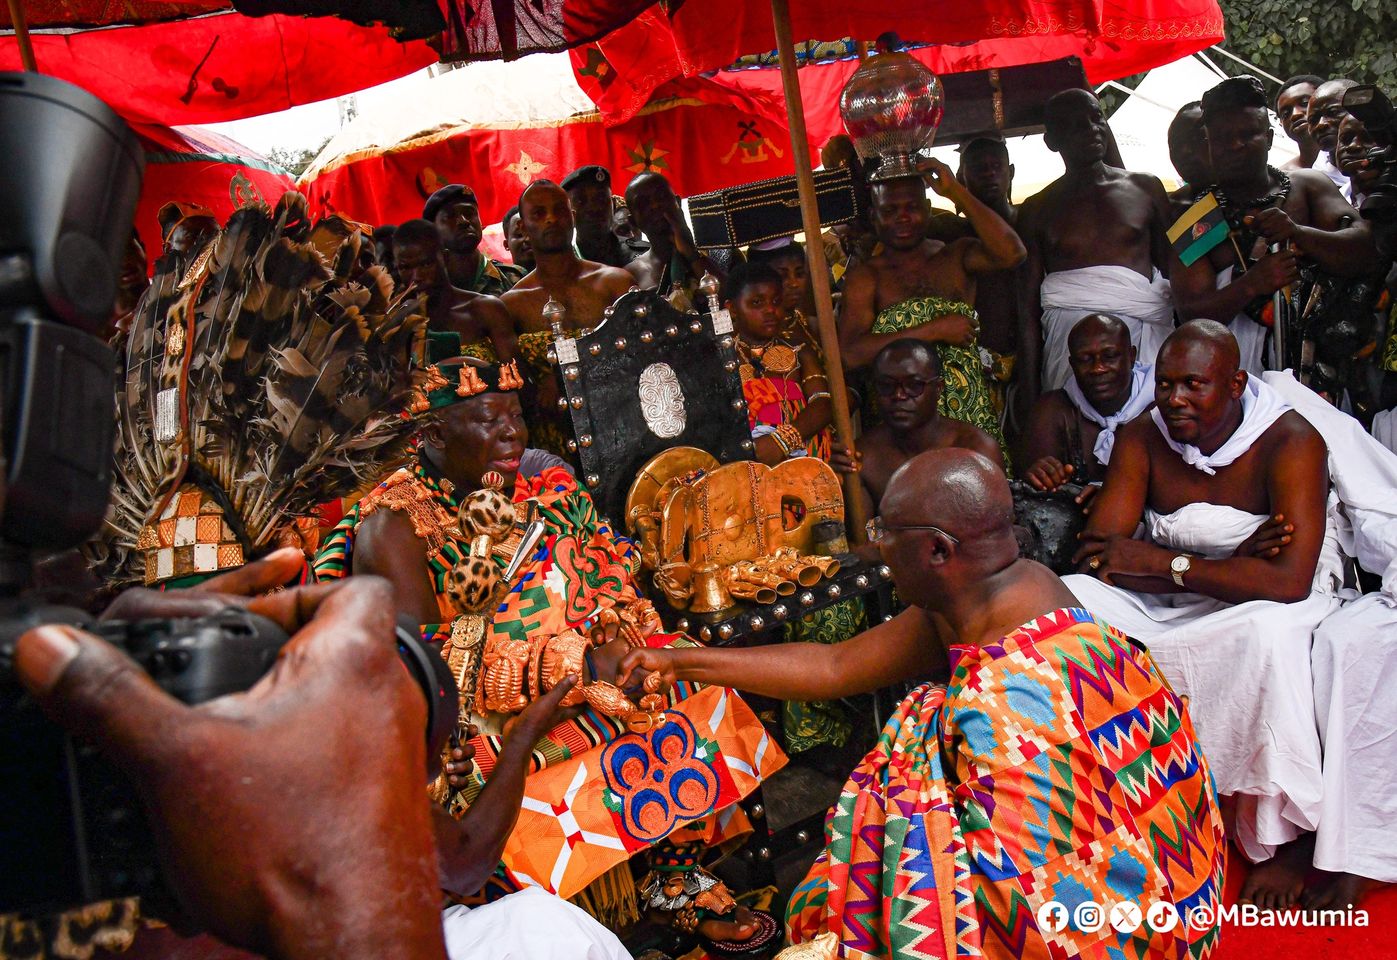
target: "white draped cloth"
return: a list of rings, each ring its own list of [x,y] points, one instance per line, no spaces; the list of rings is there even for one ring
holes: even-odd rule
[[[1102,428],[1094,444],[1093,454],[1102,465],[1108,465],[1114,445],[1116,429],[1121,425],[1129,422],[1142,413],[1154,400],[1152,363],[1137,362],[1132,369],[1130,396],[1116,413],[1109,415],[1102,415],[1084,395],[1074,376],[1069,379],[1064,389],[1069,399],[1085,418]]]
[[[1238,343],[1241,362],[1241,367],[1253,376],[1260,376],[1265,368],[1265,350],[1267,329],[1244,313],[1240,313],[1227,322],[1228,329],[1232,332]],[[1222,289],[1232,282],[1234,268],[1230,266],[1218,272],[1216,279],[1216,289]]]
[[[1044,336],[1042,386],[1044,391],[1064,388],[1072,378],[1068,357],[1068,336],[1078,321],[1089,314],[1104,313],[1119,317],[1128,327],[1140,361],[1153,364],[1160,346],[1173,330],[1173,302],[1168,281],[1156,269],[1149,279],[1131,268],[1115,265],[1099,265],[1046,274],[1041,284],[1042,328]]]
[[[558,897],[536,888],[527,888],[478,908],[454,905],[443,911],[443,927],[448,957],[452,960],[632,960],[631,956],[614,934],[581,909]]]
[[[1235,839],[1243,853],[1256,862],[1270,857],[1278,846],[1319,827],[1321,804],[1321,750],[1313,712],[1316,697],[1310,666],[1311,639],[1317,626],[1338,608],[1344,569],[1333,499],[1327,520],[1326,535],[1309,598],[1290,604],[1259,600],[1233,604],[1196,594],[1142,594],[1110,586],[1093,577],[1076,575],[1063,578],[1084,607],[1146,645],[1178,693],[1188,697],[1196,729],[1221,793],[1238,797]],[[1228,556],[1267,518],[1215,503],[1192,503],[1167,516],[1147,509],[1144,530],[1149,540],[1169,549],[1214,559]],[[1172,448],[1194,467],[1210,474],[1238,459],[1289,407],[1273,387],[1252,377],[1243,396],[1243,422],[1212,456],[1170,439],[1156,411],[1155,422]]]
[[[1217,469],[1230,465],[1247,452],[1256,441],[1291,407],[1272,386],[1259,377],[1249,376],[1241,398],[1242,421],[1232,435],[1214,452],[1205,455],[1197,446],[1175,441],[1169,434],[1161,412],[1157,407],[1151,411],[1152,418],[1168,446],[1189,465],[1208,475],[1215,475]]]
[[[1260,600],[1232,604],[1195,594],[1141,594],[1110,586],[1090,576],[1073,575],[1063,578],[1082,606],[1145,645],[1177,692],[1188,698],[1189,709],[1220,793],[1238,799],[1234,840],[1251,861],[1268,859],[1277,847],[1319,826],[1321,805],[1321,752],[1313,714],[1314,690],[1310,667],[1311,636],[1317,625],[1340,607],[1335,593],[1341,580],[1342,562],[1336,538],[1327,536],[1311,596],[1291,604]],[[1147,511],[1146,528],[1149,539],[1168,548],[1212,558],[1226,557],[1267,518],[1224,506],[1197,502],[1166,516]]]
[[[1343,607],[1318,626],[1312,652],[1316,713],[1323,749],[1323,812],[1317,833],[1314,865],[1325,870],[1350,873],[1385,882],[1397,882],[1397,844],[1391,832],[1397,821],[1397,640],[1397,455],[1365,432],[1357,420],[1329,405],[1286,372],[1265,374],[1266,380],[1322,434],[1328,446],[1331,478],[1345,524],[1339,529],[1345,550],[1367,570],[1384,578],[1381,591],[1357,597],[1350,591]]]

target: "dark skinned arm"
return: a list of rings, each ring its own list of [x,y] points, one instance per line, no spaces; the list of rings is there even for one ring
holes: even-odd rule
[[[1034,407],[1021,441],[1019,462],[1024,466],[1024,478],[1040,489],[1056,489],[1057,483],[1045,488],[1034,482],[1035,468],[1042,462],[1050,460],[1061,466],[1068,458],[1062,428],[1062,392],[1055,391],[1041,397]]]
[[[1151,249],[1151,261],[1164,277],[1170,276],[1173,263],[1172,249],[1167,237],[1167,231],[1173,220],[1169,198],[1161,182],[1156,177],[1141,175],[1147,192],[1150,197],[1153,209],[1150,229]]]
[[[415,533],[411,521],[406,514],[384,508],[377,511],[360,525],[354,545],[352,574],[375,574],[388,580],[392,587],[396,609],[421,623],[434,623],[440,620],[439,609],[426,564],[425,543]]]
[[[1220,289],[1216,286],[1218,273],[1208,257],[1203,257],[1187,268],[1175,257],[1170,273],[1171,286],[1177,309],[1183,319],[1215,318],[1224,323],[1241,313],[1251,301],[1261,296],[1267,296],[1287,285],[1300,280],[1295,251],[1284,250],[1265,255],[1243,274],[1234,270],[1232,281]]]
[[[1024,261],[1026,254],[1025,248],[1016,231],[996,213],[976,198],[953,174],[948,165],[938,160],[930,159],[920,166],[934,191],[954,203],[969,221],[975,232],[976,237],[954,241],[954,245],[960,248],[962,269],[969,275],[994,272],[1011,269]]]
[[[1308,597],[1325,532],[1325,501],[1329,485],[1324,440],[1306,423],[1291,420],[1273,441],[1266,486],[1274,515],[1283,515],[1294,528],[1289,545],[1274,556],[1237,555],[1216,559],[1194,558],[1189,572],[1184,577],[1184,590],[1232,603],[1261,599],[1290,604]],[[1104,562],[1096,572],[1103,580],[1138,591],[1152,593],[1179,592],[1169,573],[1169,562],[1180,552],[1137,541],[1117,540],[1096,551],[1096,544],[1088,543],[1081,556],[1099,555]],[[1109,489],[1120,447],[1118,441],[1106,482]],[[1097,519],[1095,511],[1087,528]]]
[[[967,345],[974,340],[974,326],[967,317],[947,316],[904,330],[888,334],[871,333],[876,313],[877,277],[873,267],[861,263],[847,272],[838,326],[844,363],[848,370],[868,366],[883,348],[896,340],[910,338],[933,344],[944,342]]]
[[[1030,270],[1026,260],[1014,273],[1015,295],[1015,317],[1017,328],[1016,358],[1012,380],[1019,386],[1014,399],[1017,412],[1017,423],[1022,424],[1029,422],[1041,396],[1042,344],[1041,307],[1036,311],[1031,308],[1030,299],[1038,299],[1031,292]]]
[[[1032,343],[1037,360],[1034,364],[1035,383],[1041,383],[1042,317],[1041,286],[1045,275],[1044,254],[1037,224],[1043,202],[1041,193],[1031,197],[1020,207],[1018,228],[1026,250],[1026,258],[1019,277],[1025,330],[1025,334],[1020,343],[1021,350],[1029,347],[1029,330],[1035,334]],[[1018,363],[1022,364],[1025,359],[1022,355]]]
[[[1151,418],[1140,418],[1117,429],[1115,443],[1102,488],[1094,499],[1094,506],[1080,538],[1083,544],[1073,557],[1080,573],[1091,575],[1099,572],[1091,569],[1087,562],[1100,553],[1104,545],[1131,538],[1144,514],[1147,503],[1150,475],[1150,460],[1147,431],[1158,430]],[[1176,592],[1177,588],[1167,574],[1163,583],[1156,583],[1152,580],[1115,578],[1112,582],[1117,586],[1151,593]]]
[[[893,683],[947,675],[948,659],[931,616],[917,608],[910,608],[892,619],[839,644],[791,643],[744,648],[717,648],[641,649],[631,651],[621,662],[619,686],[658,670],[667,684],[683,680],[726,686],[782,700],[814,700],[833,699],[879,689]]]
[[[1327,176],[1306,171],[1298,171],[1292,175],[1294,185],[1302,189],[1309,215],[1310,225],[1297,224],[1281,208],[1269,208],[1256,213],[1253,223],[1269,243],[1288,242],[1327,272],[1341,276],[1361,276],[1373,272],[1380,265],[1369,223],[1360,217]]]
[[[485,296],[474,305],[476,313],[484,323],[487,333],[500,363],[507,363],[514,359],[517,345],[517,338],[512,317],[503,302],[497,297]]]
[[[434,804],[433,809],[441,889],[457,896],[470,896],[477,892],[494,871],[517,820],[521,805],[533,747],[558,720],[559,702],[573,686],[575,678],[569,677],[546,694],[533,701],[511,724],[504,738],[494,769],[478,796],[458,821]]]

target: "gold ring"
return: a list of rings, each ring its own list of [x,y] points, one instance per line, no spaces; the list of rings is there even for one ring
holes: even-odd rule
[[[1101,565],[1101,558],[1098,556],[1094,556],[1088,563],[1089,568],[1093,570],[1099,569]]]

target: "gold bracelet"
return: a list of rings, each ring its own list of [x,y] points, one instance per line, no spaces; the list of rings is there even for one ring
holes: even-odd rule
[[[799,430],[791,423],[782,423],[776,429],[776,434],[784,440],[783,444],[789,457],[791,451],[802,448],[805,442]]]
[[[778,445],[782,453],[783,458],[789,458],[790,454],[790,447],[780,433],[778,428],[778,430],[768,434]]]
[[[830,391],[818,391],[811,394],[807,399],[807,403],[812,403],[819,399],[825,398],[827,399],[832,398]]]

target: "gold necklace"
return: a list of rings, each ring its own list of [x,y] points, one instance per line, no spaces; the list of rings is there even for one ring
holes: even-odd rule
[[[761,345],[750,344],[740,336],[735,341],[741,361],[740,372],[744,382],[756,376],[758,366],[765,372],[780,377],[787,377],[797,369],[799,362],[798,355],[800,346],[793,346],[778,338]]]

